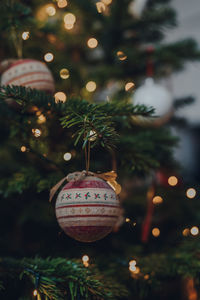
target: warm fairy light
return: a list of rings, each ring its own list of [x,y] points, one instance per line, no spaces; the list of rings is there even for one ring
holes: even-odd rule
[[[189,228],[185,228],[182,232],[183,236],[188,236],[190,232]]]
[[[129,261],[129,266],[132,266],[130,265],[135,266],[136,266],[136,260],[133,260]]]
[[[40,137],[42,133],[40,129],[32,129],[32,132],[35,137]]]
[[[112,2],[112,0],[100,0],[106,5],[110,5]]]
[[[88,92],[94,92],[96,89],[96,83],[94,81],[90,81],[86,84],[86,88]]]
[[[189,188],[188,190],[187,188],[186,195],[187,197],[191,199],[195,197],[196,195],[196,190],[193,188]]]
[[[135,272],[137,268],[135,265],[129,265],[129,269],[131,272]]]
[[[46,121],[46,117],[42,114],[38,116],[38,118],[37,123],[40,124],[47,122]]]
[[[154,237],[158,237],[160,235],[160,231],[159,228],[153,228],[152,230],[152,234]]]
[[[97,136],[96,131],[92,130],[91,130],[89,134],[89,141],[93,142],[94,141],[96,140]]]
[[[65,68],[64,68],[60,70],[60,77],[63,79],[68,79],[70,75],[69,72],[69,70]]]
[[[29,38],[30,34],[28,31],[22,33],[22,38],[23,40],[27,40]]]
[[[72,155],[72,154],[68,152],[66,153],[65,153],[63,157],[65,161],[69,161],[71,159]]]
[[[56,10],[54,6],[52,5],[48,5],[46,8],[46,13],[50,16],[54,16],[56,14]]]
[[[130,82],[126,83],[125,87],[125,91],[130,91],[134,88],[135,84],[133,82]]]
[[[152,201],[154,205],[155,204],[161,204],[163,202],[163,198],[160,196],[155,196]]]
[[[199,233],[199,228],[197,226],[193,226],[190,230],[190,233],[194,236],[198,235]]]
[[[138,267],[135,268],[137,269],[133,272],[136,274],[138,274],[140,272],[140,268]]]
[[[66,13],[68,14],[65,14],[64,19],[64,23],[67,24],[73,24],[73,26],[76,21],[76,18],[74,14],[70,13]]]
[[[136,222],[133,222],[133,226],[136,226]]]
[[[46,53],[44,56],[44,60],[47,62],[49,62],[53,61],[54,57],[54,55],[53,54],[49,52],[50,53]]]
[[[64,25],[65,29],[69,30],[73,29],[74,25],[75,24],[71,24],[65,23]]]
[[[64,102],[66,101],[67,97],[65,93],[63,92],[58,92],[54,94],[55,100],[56,103],[61,102],[65,103]]]
[[[87,267],[89,266],[89,256],[87,255],[83,255],[82,260],[84,266]]]
[[[99,1],[97,2],[96,3],[96,7],[98,12],[101,13],[105,11],[106,9],[106,7],[104,3]]]
[[[93,38],[90,38],[87,42],[88,47],[91,48],[96,48],[98,44],[98,43],[97,39]]]
[[[168,184],[172,186],[176,186],[178,182],[178,180],[176,176],[170,176],[168,179]]]
[[[149,275],[147,273],[145,276],[144,274],[144,279],[147,280],[149,279]]]
[[[130,222],[130,218],[126,218],[125,220],[126,222]]]
[[[123,51],[119,51],[118,50],[117,55],[119,59],[119,60],[124,61],[122,60],[126,60],[127,56],[125,55]]]
[[[33,296],[37,296],[38,294],[37,290],[35,289],[33,292]]]
[[[83,255],[82,257],[82,261],[85,262],[89,262],[89,256],[87,255]]]
[[[57,5],[59,8],[63,8],[67,6],[67,4],[68,4],[66,0],[58,0]]]
[[[21,152],[25,152],[27,148],[25,147],[27,146],[21,146]]]

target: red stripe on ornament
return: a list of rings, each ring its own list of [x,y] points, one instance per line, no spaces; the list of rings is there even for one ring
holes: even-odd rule
[[[47,80],[42,79],[40,80],[35,80],[27,82],[21,83],[20,86],[21,86],[25,85],[39,82],[40,84],[41,81],[42,80],[44,82],[53,83],[53,81]],[[14,84],[9,84],[12,85]],[[13,81],[15,81],[14,79]]]
[[[71,189],[84,188],[84,189],[91,188],[104,188],[108,189],[113,190],[106,182],[98,181],[77,181],[75,182],[70,182],[66,184],[62,190],[62,191],[65,190]]]
[[[56,209],[66,208],[67,206],[67,208],[76,207],[110,207],[117,208],[120,206],[114,205],[98,204],[80,204],[76,205],[76,204],[74,205],[68,205],[56,207]]]
[[[56,218],[59,219],[72,218],[76,218],[91,217],[98,217],[113,218],[118,218],[118,216],[110,215],[71,215],[67,216],[61,216]]]
[[[15,62],[14,62],[5,70],[7,71],[11,68],[18,65],[31,62],[38,63],[40,63],[44,65],[46,64],[42,62],[37,60],[31,59],[22,59],[20,60],[19,60]]]
[[[9,82],[5,84],[11,84],[9,83],[15,80],[18,80],[24,77],[30,76],[36,74],[44,74],[52,77],[50,73],[43,71],[35,71],[33,72],[29,72],[25,74],[23,74],[19,76],[15,77],[8,81]],[[43,80],[42,78],[41,80]]]

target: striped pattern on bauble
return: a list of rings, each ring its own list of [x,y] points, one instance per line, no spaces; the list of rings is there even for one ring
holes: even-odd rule
[[[82,242],[92,242],[101,239],[111,232],[119,216],[120,210],[120,206],[119,201],[113,189],[102,179],[92,176],[87,176],[86,178],[80,181],[75,181],[67,183],[63,188],[57,197],[55,209],[58,222],[60,226],[66,234],[75,239]]]
[[[3,86],[12,85],[29,87],[35,89],[41,90],[52,93],[54,92],[55,88],[54,80],[50,70],[48,68],[45,63],[32,59],[18,59],[20,60],[16,60],[10,64],[8,68],[2,73],[1,80],[1,85]]]

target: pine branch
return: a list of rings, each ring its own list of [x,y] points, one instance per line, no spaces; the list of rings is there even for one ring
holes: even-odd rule
[[[25,275],[32,283],[32,290],[30,293],[35,289],[42,295],[47,297],[47,299],[57,300],[66,299],[70,299],[74,300],[79,298],[84,299],[117,299],[121,296],[127,296],[127,291],[123,286],[119,286],[116,290],[117,285],[114,281],[111,285],[109,281],[102,281],[101,277],[96,269],[92,268],[85,268],[80,261],[71,260],[67,260],[63,258],[50,258],[44,259],[37,257],[33,259],[24,258],[20,260],[9,258],[2,258],[0,261],[0,278],[6,281],[7,278],[14,278],[19,277],[22,281]]]

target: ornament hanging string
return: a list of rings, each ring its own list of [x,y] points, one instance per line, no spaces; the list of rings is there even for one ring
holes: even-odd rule
[[[56,185],[51,188],[50,193],[49,202],[51,202],[54,196],[60,187],[64,182],[65,181],[71,182],[76,181],[80,181],[84,179],[84,178],[88,176],[92,176],[100,178],[106,181],[111,187],[116,192],[114,193],[118,194],[121,192],[121,188],[120,184],[118,184],[116,180],[117,176],[117,173],[114,171],[112,171],[104,173],[94,173],[89,171],[83,170],[85,171],[71,173],[66,176],[59,181]]]

